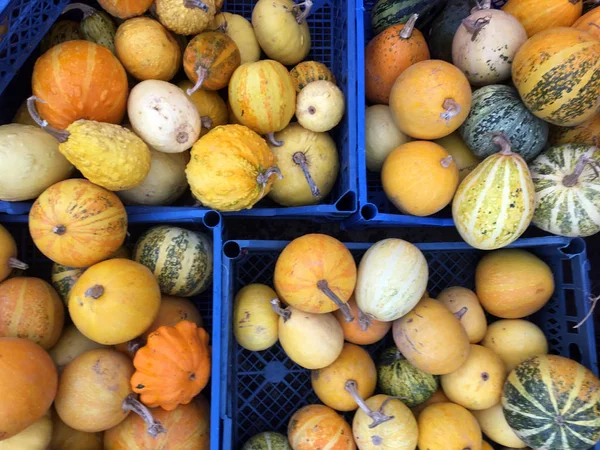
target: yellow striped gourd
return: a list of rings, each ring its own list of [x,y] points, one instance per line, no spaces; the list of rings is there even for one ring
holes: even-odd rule
[[[496,134],[492,140],[503,149],[498,153],[490,156],[477,166],[460,184],[453,200],[452,211],[455,224],[462,238],[470,245],[476,248],[486,250],[498,249],[510,244],[522,235],[532,220],[535,203],[535,196],[532,178],[526,163],[521,156],[511,151],[510,144],[505,136]]]

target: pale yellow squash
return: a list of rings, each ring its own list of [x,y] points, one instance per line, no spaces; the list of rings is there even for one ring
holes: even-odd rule
[[[234,335],[239,345],[250,351],[260,351],[268,349],[277,342],[278,338],[279,317],[276,312],[272,309],[270,301],[278,297],[274,290],[267,286],[262,284],[250,284],[241,289],[237,294],[234,301],[233,316],[233,329]]]
[[[472,413],[478,421],[483,433],[493,441],[499,444],[513,448],[522,448],[526,447],[526,444],[522,442],[508,424],[504,416],[501,403],[498,403],[493,406],[484,410],[472,411]]]
[[[226,12],[222,12],[217,14],[211,24],[209,25],[208,30],[221,30],[231,37],[239,49],[241,58],[241,64],[248,62],[254,62],[260,60],[261,50],[253,28],[249,21],[240,15]]]
[[[469,289],[456,286],[444,289],[438,296],[437,299],[446,305],[449,310],[457,316],[468,335],[471,343],[478,343],[484,338],[487,328],[487,322],[484,311],[475,293]]]

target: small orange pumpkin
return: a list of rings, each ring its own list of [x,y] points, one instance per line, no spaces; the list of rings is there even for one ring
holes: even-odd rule
[[[126,19],[142,15],[149,9],[153,2],[153,0],[98,0],[99,5],[110,14],[121,19]]]
[[[388,333],[392,326],[392,322],[384,322],[373,319],[362,312],[357,305],[353,294],[347,303],[355,320],[348,322],[345,320],[344,315],[341,310],[334,311],[334,315],[340,324],[342,328],[345,340],[354,344],[363,345],[368,345],[380,341]]]
[[[502,10],[516,17],[526,30],[528,37],[532,36],[547,29],[559,27],[570,27],[581,16],[583,8],[582,0],[509,0],[502,8]]]
[[[397,77],[411,65],[430,58],[428,46],[421,32],[414,28],[418,15],[414,14],[406,24],[400,24],[389,27],[370,41],[365,50],[365,89],[367,99],[372,103],[388,104],[391,90]]]
[[[29,229],[34,243],[43,254],[55,262],[70,267],[88,267],[109,257],[119,249],[125,240],[127,229],[127,216],[124,206],[115,194],[84,179],[70,179],[55,184],[44,191],[33,204],[29,216]]]
[[[314,404],[306,406],[296,411],[289,421],[288,428],[288,438],[292,448],[295,450],[312,450],[320,448],[326,448],[330,450],[355,450],[356,446],[353,439],[350,425],[336,412],[327,406]]]
[[[586,31],[591,34],[598,39],[600,39],[600,8],[594,8],[574,22],[572,26],[581,30]]]
[[[16,277],[0,283],[0,337],[14,337],[27,338],[47,350],[56,344],[61,334],[64,322],[64,306],[55,290],[46,282],[38,278]]]
[[[225,33],[213,31],[205,31],[194,37],[188,44],[184,53],[184,70],[189,79],[196,84],[186,92],[190,95],[202,87],[209,90],[218,90],[227,86],[232,75],[241,62],[240,52],[234,41]]]
[[[75,120],[82,119],[119,124],[124,118],[128,89],[127,73],[119,61],[108,48],[92,42],[78,40],[65,42],[53,47],[36,61],[32,76],[32,93],[44,102],[37,101],[36,106],[40,116],[56,129],[67,129]]]
[[[355,288],[357,277],[357,268],[353,257],[349,250],[338,240],[330,236],[322,234],[308,234],[295,239],[287,245],[280,255],[276,263],[274,277],[274,287],[281,299],[289,305],[302,311],[313,313],[326,313],[341,309],[347,322],[351,322],[354,318],[347,303]]]
[[[0,282],[4,280],[9,276],[13,269],[17,269],[24,270],[28,269],[28,265],[22,262],[17,259],[17,248],[15,240],[9,232],[0,224]]]
[[[313,61],[303,61],[298,64],[289,71],[295,86],[296,93],[299,93],[305,86],[314,81],[321,80],[329,81],[335,84],[336,80],[334,75],[327,67],[327,66],[319,62]]]
[[[195,396],[202,391],[208,382],[211,368],[211,351],[208,344],[209,336],[207,332],[190,321],[185,320],[172,327],[164,326],[149,335],[147,344],[138,351],[133,361],[136,371],[131,378],[131,386],[134,392],[138,393],[142,402],[152,408],[159,406],[165,410],[170,411],[174,410],[178,405],[190,403]]]

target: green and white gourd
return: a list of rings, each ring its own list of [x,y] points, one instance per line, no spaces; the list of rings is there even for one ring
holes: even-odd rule
[[[103,11],[97,10],[88,5],[81,3],[72,3],[66,7],[63,13],[67,12],[73,9],[81,10],[83,14],[83,18],[80,23],[80,32],[85,40],[107,47],[113,54],[116,54],[115,46],[114,42],[117,28],[110,15]]]
[[[153,272],[157,279],[162,293],[175,296],[188,297],[196,295],[206,290],[210,283],[213,271],[213,251],[212,240],[202,233],[194,232],[178,227],[162,225],[154,227],[143,234],[138,241],[133,252],[133,259],[149,268]]]
[[[407,360],[403,356],[396,346],[385,350],[381,355],[378,361],[377,368],[378,388],[384,394],[399,397],[402,402],[409,407],[413,407],[426,401],[435,393],[439,386],[439,377],[424,372],[415,367]]]
[[[503,132],[509,139],[512,152],[520,154],[527,161],[532,161],[543,149],[548,139],[549,128],[547,123],[530,113],[519,97],[518,91],[512,87],[503,85],[491,85],[478,89],[473,93],[471,110],[466,120],[460,127],[459,131],[464,141],[477,157],[483,159],[499,151],[499,147],[492,141],[493,133]]]
[[[439,9],[438,6],[443,3],[443,0],[380,0],[376,2],[371,11],[371,23],[373,36],[396,24],[403,24],[407,22],[414,13],[419,14],[419,19],[417,23],[417,28],[424,29],[429,23],[435,12]]]
[[[250,439],[243,445],[242,450],[292,450],[292,448],[289,444],[287,437],[282,434],[274,432],[264,432],[256,435]]]
[[[557,235],[575,237],[583,237],[592,235],[600,231],[600,177],[598,177],[598,167],[600,167],[600,150],[593,146],[582,144],[565,144],[550,148],[537,157],[530,166],[536,194],[536,205],[533,218],[534,225],[543,230]]]

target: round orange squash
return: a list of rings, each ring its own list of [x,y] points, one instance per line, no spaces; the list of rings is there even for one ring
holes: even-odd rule
[[[550,126],[549,145],[558,145],[570,143],[576,143],[593,145],[595,140],[600,134],[600,113],[593,118],[582,123],[574,127],[566,127]]]
[[[127,230],[127,216],[124,206],[115,194],[83,179],[70,179],[55,184],[44,191],[33,204],[29,216],[29,229],[34,243],[41,252],[56,263],[72,267],[88,267],[111,256],[121,247],[125,239]]]
[[[293,450],[313,450],[319,448],[331,450],[355,450],[356,446],[353,440],[350,425],[339,414],[329,407],[322,405],[308,405],[296,411],[289,421],[288,428],[288,439]]]
[[[49,355],[38,345],[26,339],[7,337],[9,338],[0,338],[0,387],[2,394],[0,398],[0,440],[7,439],[19,433],[39,419],[46,413],[54,400],[57,390],[58,379],[56,369]]]
[[[390,153],[384,162],[381,174],[383,188],[389,200],[403,213],[419,216],[427,216],[438,212],[450,203],[459,184],[459,170],[452,156],[440,145],[427,141],[413,141],[401,145]]]
[[[523,318],[541,309],[550,299],[554,291],[554,281],[552,272],[547,264],[536,256],[524,250],[518,249],[501,249],[487,254],[482,258],[477,267],[475,277],[476,291],[482,305],[487,312],[501,318],[510,319]]]
[[[326,405],[338,411],[352,411],[358,408],[356,401],[345,388],[346,382],[353,379],[357,384],[357,389],[361,398],[370,398],[374,393],[377,381],[377,373],[375,365],[368,352],[358,345],[345,343],[341,353],[335,361],[327,367],[311,371],[311,379],[312,387],[319,399]]]
[[[54,127],[60,129],[65,129],[78,119],[84,119],[117,124],[121,123],[125,113],[128,90],[128,82],[125,70],[119,61],[108,48],[92,42],[78,40],[65,42],[53,47],[36,61],[32,76],[32,93],[44,102],[36,101],[36,107],[41,117]]]
[[[347,303],[355,320],[348,322],[345,320],[343,312],[340,310],[334,311],[334,315],[340,324],[342,328],[345,340],[351,343],[361,345],[368,345],[379,341],[384,338],[386,334],[391,330],[392,323],[379,321],[371,318],[362,312],[357,305],[353,294]]]
[[[0,282],[4,280],[9,276],[13,269],[17,269],[24,270],[28,269],[28,265],[22,262],[17,259],[17,247],[14,239],[7,229],[0,225]]]
[[[418,419],[419,436],[418,445],[419,449],[436,450],[481,450],[482,446],[482,433],[479,425],[475,417],[466,409],[461,406],[451,403],[438,403],[429,406],[422,411]]]
[[[153,2],[153,0],[99,0],[98,3],[110,14],[121,19],[125,19],[142,15],[149,9]]]
[[[55,290],[46,282],[38,278],[22,277],[17,277],[6,280],[0,284],[0,337],[17,337],[29,339],[47,350],[55,345],[61,334],[64,322],[64,306]]]
[[[354,318],[347,304],[356,286],[357,272],[356,264],[350,251],[340,241],[330,236],[316,233],[302,236],[289,243],[281,253],[276,263],[274,275],[274,288],[282,300],[289,305],[302,311],[313,313],[326,313],[341,309],[347,321],[351,322]]]
[[[595,8],[584,15],[574,22],[572,26],[583,31],[585,31],[591,34],[598,39],[600,39],[600,8]]]
[[[462,287],[455,286],[444,289],[438,296],[437,300],[441,301],[449,310],[457,316],[468,335],[471,343],[478,343],[484,338],[487,328],[487,320],[482,307],[475,293],[469,289]]]
[[[376,36],[370,41],[365,50],[365,88],[367,100],[375,104],[388,104],[390,99],[390,93],[397,78],[410,66],[421,61],[431,58],[427,44],[421,32],[414,28],[418,15],[414,14],[406,24],[398,24],[390,27]]]
[[[208,402],[199,395],[193,402],[186,405],[181,405],[169,412],[160,408],[151,409],[152,416],[164,426],[169,432],[165,434],[159,434],[155,439],[147,433],[146,424],[137,414],[131,414],[117,426],[106,431],[104,435],[104,450],[140,450],[157,449],[180,450],[208,450],[210,446],[210,408]]]
[[[396,79],[390,94],[390,108],[396,124],[401,131],[414,138],[427,140],[443,138],[459,128],[466,118],[471,107],[471,87],[463,72],[453,65],[441,60],[429,60],[419,62],[409,67]]]
[[[569,27],[581,16],[583,8],[582,0],[510,0],[503,6],[502,10],[517,18],[521,23],[525,29],[529,37],[547,29],[559,27]]]
[[[146,331],[158,314],[161,296],[158,283],[152,272],[144,265],[125,259],[111,259],[97,264],[87,269],[72,289],[69,299],[69,312],[74,324],[89,339],[104,345],[112,345],[129,341]]]

